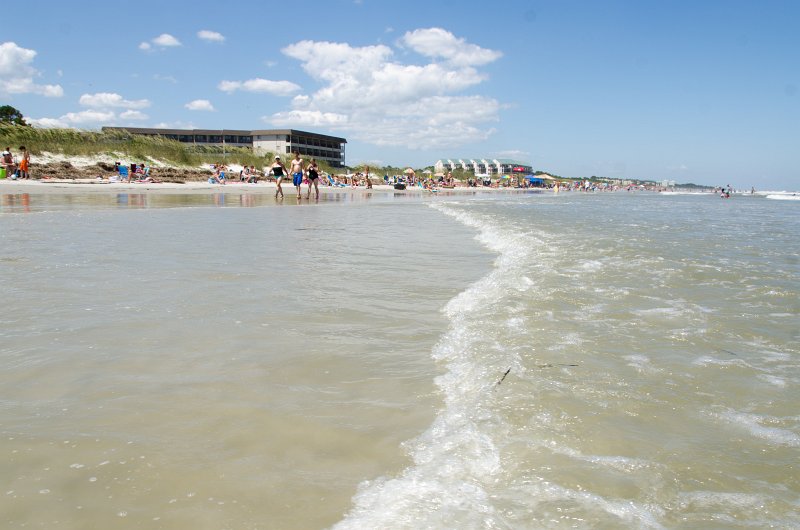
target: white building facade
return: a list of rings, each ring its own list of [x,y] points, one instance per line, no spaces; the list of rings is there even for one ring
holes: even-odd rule
[[[527,163],[508,159],[465,158],[458,158],[454,159],[440,159],[434,165],[435,172],[447,172],[459,169],[480,175],[509,175],[516,173],[532,174],[533,170],[531,165]]]

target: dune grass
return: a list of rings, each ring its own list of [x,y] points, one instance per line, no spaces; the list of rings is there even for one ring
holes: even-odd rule
[[[255,155],[251,149],[236,147],[226,147],[223,152],[222,146],[200,146],[188,145],[158,136],[133,135],[125,131],[87,131],[71,129],[48,129],[10,125],[0,125],[0,147],[10,146],[14,150],[23,145],[34,155],[46,152],[62,154],[68,156],[89,156],[106,155],[126,157],[132,161],[143,160],[149,157],[173,166],[197,167],[204,164],[219,163],[234,164],[263,167],[268,160],[270,164],[274,154],[268,152],[266,156]]]

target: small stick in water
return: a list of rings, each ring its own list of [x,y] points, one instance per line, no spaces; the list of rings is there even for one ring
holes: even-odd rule
[[[503,382],[506,377],[510,372],[511,371],[511,367],[509,367],[509,368],[504,374],[500,380],[496,383],[496,386],[498,386]]]

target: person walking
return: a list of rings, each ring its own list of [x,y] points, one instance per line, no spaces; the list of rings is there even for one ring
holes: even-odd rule
[[[296,188],[298,200],[302,199],[301,198],[301,186],[303,178],[304,172],[304,162],[300,157],[299,152],[295,152],[295,158],[291,162],[291,171],[293,179],[293,183]]]
[[[310,199],[312,184],[315,189],[315,197],[318,201],[319,197],[319,190],[318,186],[319,174],[319,168],[315,159],[312,158],[310,163],[307,168],[307,173],[309,182],[308,185],[308,190],[307,199]]]
[[[277,190],[275,196],[277,198],[279,194],[282,199],[284,196],[281,185],[283,179],[285,175],[288,175],[288,172],[285,166],[281,161],[280,156],[275,156],[275,161],[270,168],[271,172],[272,172],[276,179]]]

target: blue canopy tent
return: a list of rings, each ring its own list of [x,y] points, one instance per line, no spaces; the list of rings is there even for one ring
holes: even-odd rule
[[[527,175],[525,178],[529,181],[530,185],[543,186],[544,184],[544,179],[536,177],[532,175]]]

